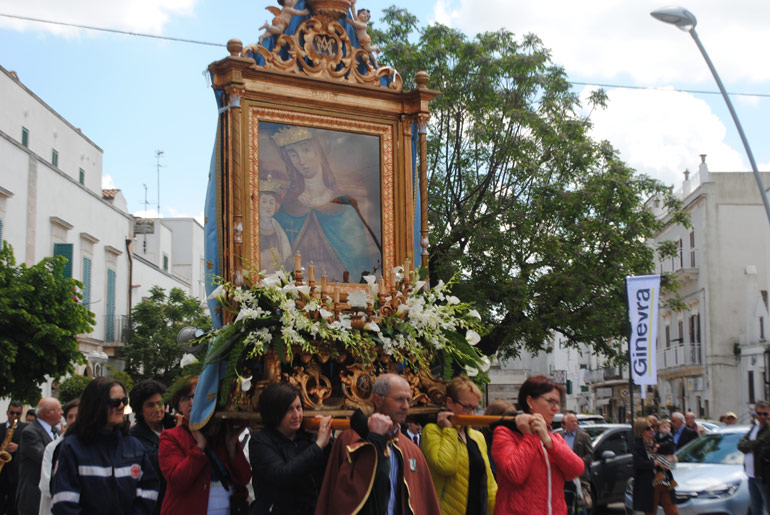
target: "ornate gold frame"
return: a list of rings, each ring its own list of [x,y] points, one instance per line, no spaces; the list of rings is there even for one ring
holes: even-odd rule
[[[220,119],[218,197],[219,242],[222,272],[225,280],[238,284],[243,281],[243,271],[259,264],[259,215],[258,211],[259,179],[259,143],[256,123],[266,121],[380,136],[380,144],[383,268],[386,281],[390,280],[388,271],[420,252],[424,263],[427,259],[427,197],[422,203],[421,249],[414,249],[414,220],[416,195],[427,196],[427,191],[412,191],[412,124],[417,121],[420,138],[418,171],[425,174],[424,128],[429,116],[427,103],[439,93],[427,88],[427,73],[417,73],[417,90],[408,91],[339,79],[319,78],[293,69],[289,71],[256,65],[254,59],[241,57],[242,43],[231,41],[228,45],[231,56],[209,65],[214,90],[221,90],[223,107]],[[344,292],[357,287],[355,283],[340,285]]]

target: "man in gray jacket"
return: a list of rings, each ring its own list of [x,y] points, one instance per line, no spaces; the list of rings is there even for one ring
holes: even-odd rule
[[[584,461],[585,467],[583,475],[579,478],[581,482],[588,483],[590,476],[590,466],[593,460],[593,450],[591,438],[586,432],[579,428],[578,420],[576,414],[569,410],[565,415],[563,420],[564,426],[563,437],[572,450],[576,454]],[[577,482],[565,482],[565,500],[570,514],[574,513],[578,499],[583,498],[582,491],[578,497]],[[585,498],[584,502],[589,501]]]
[[[41,493],[38,486],[40,478],[43,456],[46,445],[58,436],[59,430],[58,425],[61,421],[63,412],[60,402],[54,398],[43,398],[39,403],[36,410],[37,419],[25,427],[22,433],[18,454],[19,462],[19,473],[17,495],[17,510],[19,515],[38,515],[39,507]]]

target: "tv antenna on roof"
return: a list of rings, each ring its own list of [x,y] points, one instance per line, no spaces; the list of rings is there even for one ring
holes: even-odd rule
[[[157,217],[160,218],[160,169],[162,166],[159,161],[162,156],[164,156],[164,151],[160,150],[155,150],[156,160],[157,185],[158,190],[157,193]]]

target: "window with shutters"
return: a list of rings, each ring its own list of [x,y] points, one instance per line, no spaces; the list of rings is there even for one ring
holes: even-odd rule
[[[79,168],[79,183],[82,185],[84,185],[85,179],[85,171],[81,168]]]
[[[82,275],[83,288],[82,292],[83,300],[83,304],[90,309],[91,283],[91,276],[92,260],[88,257],[83,256]]]
[[[58,152],[56,149],[52,149],[52,152],[51,163],[54,167],[58,167]]]
[[[115,300],[116,272],[111,269],[107,269],[107,285],[105,323],[105,342],[115,342]]]
[[[72,270],[73,248],[73,243],[54,243],[54,247],[53,256],[64,256],[67,260],[64,271],[64,277],[68,278],[72,278]]]
[[[3,221],[4,220],[0,219],[0,242],[2,242],[3,238]]]
[[[24,147],[28,147],[29,145],[29,131],[27,128],[23,127],[22,126],[21,142]]]
[[[690,235],[690,265],[693,269],[696,265],[695,252],[695,236],[694,231],[691,231],[689,237]]]

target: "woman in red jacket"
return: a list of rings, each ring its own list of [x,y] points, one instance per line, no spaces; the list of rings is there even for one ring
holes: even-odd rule
[[[178,390],[172,398],[172,403],[183,416],[182,424],[161,433],[159,447],[159,462],[162,473],[168,483],[160,515],[184,514],[189,515],[227,515],[230,511],[231,498],[236,501],[245,500],[247,496],[246,486],[251,477],[251,470],[238,439],[241,429],[228,425],[222,434],[208,437],[199,431],[191,431],[188,425],[196,384],[195,379]]]
[[[525,515],[563,515],[568,512],[563,493],[564,483],[581,475],[584,469],[584,463],[570,448],[561,436],[550,432],[550,426],[554,415],[560,411],[562,387],[542,374],[528,378],[519,390],[518,408],[525,413],[516,416],[514,424],[499,425],[495,428],[491,454],[496,465],[498,488],[494,515],[508,514]]]

